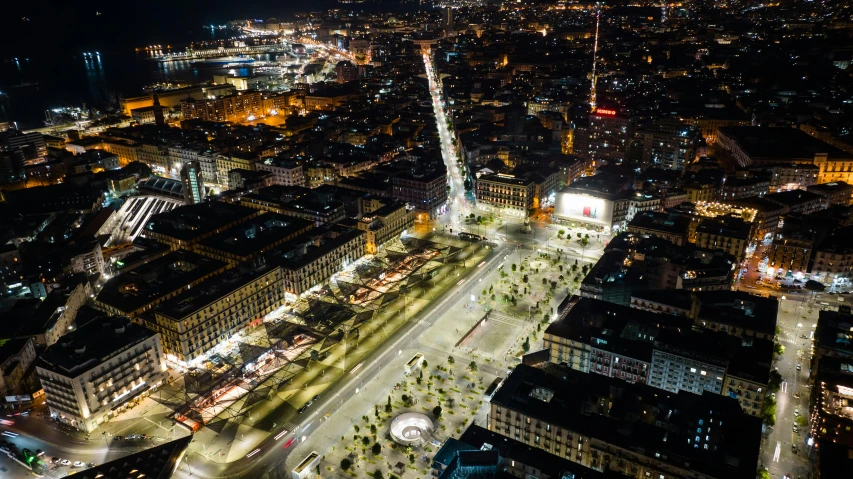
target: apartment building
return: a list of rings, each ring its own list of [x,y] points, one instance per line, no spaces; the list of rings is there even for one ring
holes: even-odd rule
[[[678,393],[663,394],[660,390],[640,384],[632,384],[612,378],[551,366],[541,369],[522,364],[516,367],[491,400],[488,418],[488,429],[506,437],[598,471],[638,478],[672,479],[693,478],[708,479],[755,478],[761,432],[761,419],[744,414],[734,399],[722,395]]]
[[[265,252],[294,239],[300,235],[309,232],[314,226],[314,222],[304,219],[296,218],[275,213],[265,213],[250,220],[231,227],[218,234],[200,241],[195,248],[198,253],[230,264],[234,266],[253,260]]]
[[[360,199],[362,213],[361,219],[353,221],[353,227],[365,232],[365,245],[367,254],[375,254],[388,242],[395,238],[399,238],[404,231],[411,229],[414,224],[414,216],[408,211],[405,203],[397,201],[371,197]]]
[[[34,388],[29,387],[31,375],[31,369],[37,357],[34,338],[20,338],[0,341],[0,394],[4,397],[29,394]]]
[[[313,197],[307,189],[299,187],[289,187],[274,185],[241,196],[241,206],[312,221],[318,226],[326,224],[335,224],[346,218],[346,208],[342,202],[333,200],[321,201]]]
[[[853,198],[853,184],[849,184],[841,181],[827,183],[815,184],[807,187],[808,191],[825,197],[829,206],[838,205],[846,206],[850,205]]]
[[[706,328],[692,331],[695,321],[689,314],[677,314],[689,310],[690,298],[667,310],[648,307],[632,299],[632,307],[590,299],[582,298],[566,315],[549,325],[543,336],[543,345],[549,356],[549,362],[586,373],[616,378],[626,382],[644,384],[675,393],[685,391],[700,395],[705,392],[730,395],[723,385],[735,380],[733,389],[744,393],[738,399],[747,413],[757,416],[761,414],[769,377],[773,346],[772,340],[761,339],[754,335],[738,335]],[[706,313],[710,313],[712,300],[708,299],[709,306]],[[723,310],[715,303],[717,314]]]
[[[416,214],[418,221],[425,221],[436,218],[443,211],[447,201],[447,173],[442,164],[429,168],[423,168],[417,167],[392,177],[393,193],[394,199],[405,202]]]
[[[257,170],[271,172],[274,176],[273,184],[284,186],[306,186],[306,180],[302,164],[299,162],[275,158],[267,158],[255,164]]]
[[[165,359],[157,333],[138,325],[123,317],[105,317],[85,325],[63,337],[60,342],[48,348],[37,362],[36,371],[44,389],[46,402],[52,417],[63,423],[82,431],[90,433],[103,423],[147,395],[167,378]]]
[[[146,326],[158,332],[167,359],[183,365],[205,357],[206,352],[254,322],[262,321],[264,316],[283,304],[284,292],[280,267],[261,264],[232,269],[174,297],[158,306],[153,312],[153,321],[150,317]]]
[[[281,265],[285,292],[298,296],[328,280],[331,276],[362,257],[366,252],[366,233],[360,230],[336,225],[316,229],[297,238],[268,255],[271,264]]]
[[[533,179],[518,178],[513,175],[499,174],[493,174],[480,177],[476,181],[476,198],[479,203],[491,206],[500,211],[506,211],[520,215],[526,215],[529,210],[535,207],[535,198],[536,183]]]
[[[203,180],[210,183],[216,183],[218,171],[216,162],[218,157],[217,153],[209,149],[197,148],[175,144],[167,147],[168,155],[175,167],[179,169],[184,165],[194,162],[198,162]]]
[[[221,122],[227,121],[236,122],[248,121],[261,117],[265,113],[263,109],[264,104],[262,94],[258,92],[247,91],[218,97],[201,99],[189,98],[181,100],[181,111],[183,119],[198,119]]]
[[[220,183],[227,183],[230,170],[239,169],[251,171],[255,171],[259,159],[257,156],[249,154],[244,155],[232,153],[228,155],[218,155],[216,159],[217,178]]]
[[[166,213],[162,213],[152,217],[144,229],[142,234],[146,237],[168,245],[174,250],[181,249],[191,249],[200,241],[241,223],[248,221],[262,213],[258,210],[224,202],[206,202],[197,204],[178,207]]]
[[[743,260],[753,232],[753,224],[733,215],[728,215],[709,218],[703,218],[696,230],[696,246],[701,248],[722,251],[734,256],[738,265]]]
[[[138,318],[141,314],[152,309],[161,303],[189,289],[196,287],[207,279],[223,272],[229,267],[228,263],[185,250],[177,250],[109,279],[95,298],[95,305],[100,309],[110,314],[130,317],[136,321],[141,322]]]

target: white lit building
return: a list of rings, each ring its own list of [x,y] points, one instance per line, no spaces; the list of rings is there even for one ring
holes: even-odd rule
[[[94,321],[62,337],[58,342],[47,349],[36,364],[36,370],[44,390],[51,416],[63,423],[89,433],[133,403],[144,397],[167,378],[165,358],[160,345],[159,334],[140,325],[133,324],[127,317],[105,317]]]

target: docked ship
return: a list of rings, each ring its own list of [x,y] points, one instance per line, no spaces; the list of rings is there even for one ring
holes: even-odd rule
[[[222,66],[232,64],[244,64],[251,63],[255,61],[254,59],[249,57],[235,56],[228,56],[222,57],[201,59],[191,62],[194,64],[199,64],[211,66]]]

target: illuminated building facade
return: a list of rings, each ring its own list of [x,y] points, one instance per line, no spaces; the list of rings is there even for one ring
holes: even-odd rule
[[[160,344],[159,334],[122,317],[102,317],[66,335],[57,343],[47,349],[36,364],[36,372],[44,388],[46,402],[52,417],[65,424],[86,432],[94,431],[99,425],[120,413],[161,384],[167,378],[165,357]]]
[[[506,211],[525,216],[529,210],[537,207],[535,199],[536,184],[534,180],[519,178],[512,175],[497,174],[480,177],[476,181],[476,197],[478,202],[494,207],[500,211]]]
[[[169,360],[188,363],[203,356],[206,352],[248,326],[254,321],[261,321],[264,316],[283,304],[284,293],[280,266],[262,266],[235,268],[179,295],[160,305],[153,313],[153,321],[148,320],[148,326],[159,332],[164,352]]]
[[[589,116],[588,145],[590,157],[598,164],[620,164],[626,160],[632,133],[632,121],[613,109],[599,108]]]

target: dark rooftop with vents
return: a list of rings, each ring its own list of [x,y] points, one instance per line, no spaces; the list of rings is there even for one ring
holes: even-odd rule
[[[67,377],[76,377],[99,365],[115,353],[146,340],[157,333],[142,326],[132,323],[127,317],[105,317],[94,321],[60,338],[58,342],[48,348],[38,360],[38,366],[45,369]]]

